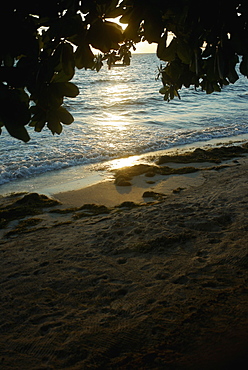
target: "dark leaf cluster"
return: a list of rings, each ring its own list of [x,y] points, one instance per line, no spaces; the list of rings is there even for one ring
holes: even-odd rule
[[[209,95],[215,91],[220,92],[223,86],[236,82],[239,77],[237,70],[237,66],[239,63],[239,72],[248,78],[248,51],[247,47],[248,27],[248,5],[246,1],[242,1],[231,0],[227,3],[221,0],[209,0],[203,4],[198,1],[174,1],[173,4],[166,9],[162,16],[165,31],[158,43],[157,53],[158,57],[166,63],[160,70],[163,86],[159,91],[164,95],[164,99],[168,101],[176,96],[179,96],[178,91],[182,86],[200,88]],[[175,5],[180,5],[180,9]]]
[[[35,131],[41,131],[45,125],[54,133],[61,134],[63,124],[72,124],[73,118],[63,105],[65,97],[75,98],[79,93],[78,87],[71,82],[76,68],[94,69],[99,71],[103,61],[114,51],[122,58],[130,59],[130,49],[135,43],[146,40],[150,43],[157,43],[157,56],[166,63],[159,69],[163,85],[160,91],[168,101],[179,95],[178,91],[184,86],[200,88],[208,93],[221,90],[223,86],[236,81],[239,77],[237,70],[238,63],[240,73],[248,77],[248,0],[209,0],[203,3],[198,0],[45,0],[28,1],[7,0],[0,7],[0,129],[4,125],[10,135],[26,142],[30,139],[26,125],[34,127]],[[119,24],[109,19],[120,17],[120,22],[128,24],[124,32]],[[99,50],[104,56],[95,56],[93,49]]]
[[[62,124],[70,125],[73,121],[73,117],[63,105],[65,97],[75,98],[80,92],[77,86],[71,82],[76,69],[88,68],[100,70],[99,60],[92,51],[92,47],[103,53],[108,53],[112,50],[117,50],[124,45],[124,36],[121,26],[113,22],[108,21],[107,17],[119,16],[118,1],[37,0],[32,2],[26,0],[20,1],[10,0],[1,5],[0,12],[0,129],[4,126],[10,135],[25,142],[30,139],[26,126],[32,126],[39,133],[46,125],[53,134],[60,134],[62,130]]]

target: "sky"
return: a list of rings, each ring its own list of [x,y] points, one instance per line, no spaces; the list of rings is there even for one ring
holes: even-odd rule
[[[135,45],[136,49],[136,51],[131,50],[133,54],[134,53],[156,53],[157,44],[154,43],[150,44],[149,43],[145,41],[146,42],[141,42]]]

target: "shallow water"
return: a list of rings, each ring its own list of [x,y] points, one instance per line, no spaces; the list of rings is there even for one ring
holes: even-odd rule
[[[138,155],[155,151],[176,148],[197,142],[205,142],[213,139],[224,140],[248,133],[247,123],[248,119],[247,105],[248,99],[248,80],[243,77],[234,85],[226,86],[222,92],[210,95],[190,89],[182,89],[181,94],[181,101],[176,99],[168,103],[163,101],[163,96],[158,93],[162,82],[155,80],[160,62],[154,54],[134,54],[130,67],[107,69],[106,64],[100,72],[82,70],[77,72],[74,78],[80,89],[80,95],[74,99],[66,99],[65,104],[69,111],[74,115],[75,121],[71,126],[64,126],[63,134],[54,136],[47,130],[37,134],[30,128],[31,141],[25,144],[11,138],[4,132],[0,137],[0,154],[1,158],[0,171],[0,193],[6,192],[10,185],[12,190],[18,187],[20,183],[33,183],[35,188],[42,182],[50,181],[48,174],[55,174],[56,180],[51,180],[54,185],[67,181],[60,170],[67,169],[68,181],[78,180],[85,175],[83,166],[89,165],[89,172],[92,165],[103,164],[107,161],[133,155]]]

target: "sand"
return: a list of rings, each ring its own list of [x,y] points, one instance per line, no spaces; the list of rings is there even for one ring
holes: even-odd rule
[[[113,181],[104,182],[75,192],[53,194],[62,204],[38,208],[37,214],[27,207],[25,219],[14,219],[2,227],[0,251],[1,255],[0,369],[207,369],[244,369],[248,363],[247,269],[248,265],[248,157],[241,157],[228,162],[226,166],[185,175],[146,177],[140,174],[131,180],[132,185],[127,187],[116,186]],[[0,199],[3,205],[11,204],[22,196]],[[145,191],[152,191],[161,195],[146,198],[142,197]],[[88,203],[95,203],[94,207],[77,208]],[[121,203],[130,201],[121,207],[114,207]]]

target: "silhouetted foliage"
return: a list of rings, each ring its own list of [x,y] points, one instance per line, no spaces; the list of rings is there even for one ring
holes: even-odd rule
[[[7,0],[0,7],[0,127],[5,126],[10,135],[26,142],[30,139],[25,126],[29,124],[37,131],[41,131],[46,124],[53,133],[61,134],[62,124],[72,124],[73,116],[62,106],[64,97],[76,97],[79,91],[76,85],[70,82],[74,75],[75,69],[90,68],[99,71],[104,61],[115,49],[123,59],[128,57],[129,50],[135,43],[146,40],[158,44],[157,55],[165,64],[160,71],[163,87],[159,90],[167,101],[179,95],[178,91],[182,86],[200,88],[209,93],[220,91],[223,86],[235,82],[238,78],[236,67],[241,57],[240,72],[248,77],[248,0],[208,0],[203,3],[198,0],[98,0],[36,0],[32,2],[25,0]],[[108,19],[120,17],[120,22],[129,24],[125,31],[116,23]],[[99,49],[104,55],[96,57],[91,48]],[[169,37],[172,32],[174,38]]]

